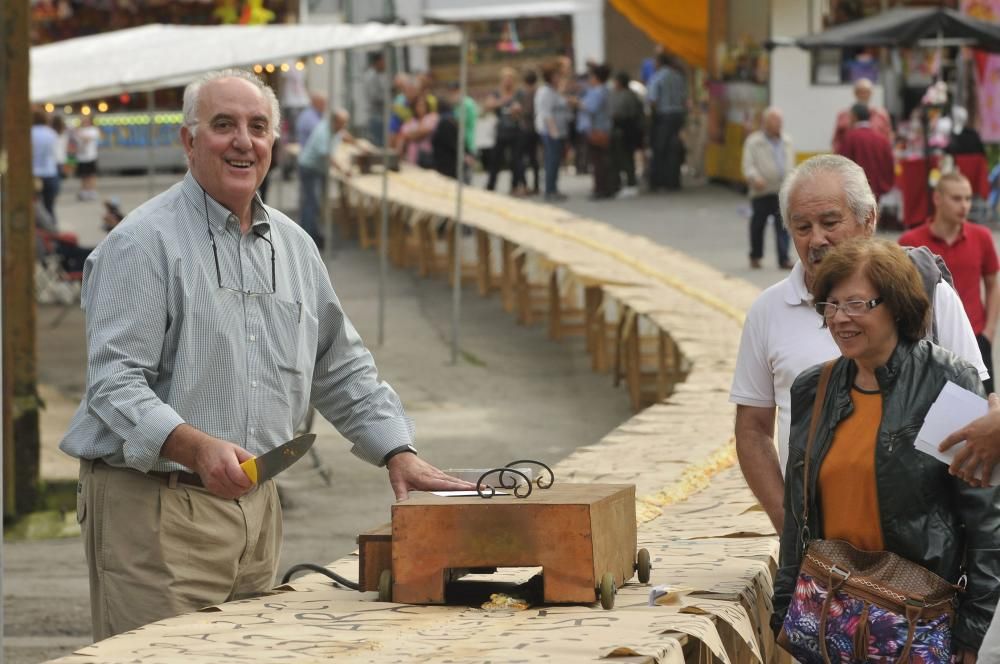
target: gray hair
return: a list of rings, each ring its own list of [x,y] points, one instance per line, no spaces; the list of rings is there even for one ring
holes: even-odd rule
[[[874,229],[878,214],[877,202],[864,171],[857,163],[843,156],[832,154],[824,154],[810,158],[796,167],[785,179],[779,191],[779,202],[781,214],[786,226],[790,226],[789,200],[792,192],[797,186],[814,178],[824,175],[839,176],[847,202],[848,207],[860,225],[865,226],[867,220],[871,219],[871,227]]]
[[[276,140],[280,135],[280,108],[278,100],[272,88],[263,82],[258,76],[247,70],[232,68],[206,73],[188,85],[185,89],[183,95],[183,122],[193,136],[197,133],[199,97],[202,87],[207,83],[217,80],[229,78],[241,79],[249,82],[255,86],[269,103],[271,111],[271,127],[273,136]]]

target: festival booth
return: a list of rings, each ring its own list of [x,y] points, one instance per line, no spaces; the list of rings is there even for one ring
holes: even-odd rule
[[[936,51],[936,67],[930,74],[937,78],[943,49],[954,47],[969,47],[981,52],[1000,53],[1000,26],[951,9],[939,8],[895,8],[869,18],[842,24],[823,32],[798,38],[795,45],[807,50],[860,47],[883,47],[897,50],[922,46]],[[931,189],[942,155],[932,147],[931,125],[944,110],[948,98],[937,99],[930,88],[917,109],[919,127],[914,128],[915,137],[910,149],[897,156],[897,184],[902,195],[903,225],[909,227],[920,224],[932,214]],[[956,155],[954,167],[968,177],[976,195],[985,198],[989,191],[986,159],[978,155]]]

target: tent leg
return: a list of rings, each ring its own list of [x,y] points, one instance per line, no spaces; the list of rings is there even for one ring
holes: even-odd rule
[[[335,180],[330,175],[331,165],[326,163],[321,210],[321,218],[318,230],[325,235],[325,242],[326,252],[329,257],[333,257],[335,253],[333,234],[333,224],[330,201]],[[332,118],[335,111],[336,73],[335,58],[336,52],[332,50],[328,54],[328,98],[327,109],[322,120],[328,123],[332,123]],[[330,159],[334,156],[331,152]]]
[[[458,112],[458,134],[456,144],[456,198],[453,278],[451,363],[455,366],[458,362],[459,348],[459,325],[461,301],[462,266],[462,223],[465,153],[465,99],[467,88],[467,35],[463,25],[460,49],[460,86],[459,101],[454,112]]]
[[[383,108],[383,119],[382,175],[381,208],[379,254],[378,346],[384,345],[385,339],[385,315],[387,270],[388,204],[387,198],[388,194],[389,134],[391,103],[391,76],[387,70],[384,77],[383,95],[384,99]],[[383,48],[384,58],[388,64],[390,53],[390,47],[387,43]]]

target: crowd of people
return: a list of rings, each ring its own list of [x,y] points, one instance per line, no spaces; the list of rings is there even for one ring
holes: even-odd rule
[[[565,164],[592,176],[591,200],[637,196],[642,181],[646,190],[679,190],[685,151],[680,135],[688,110],[688,87],[683,69],[674,58],[660,50],[643,73],[644,83],[623,70],[613,75],[610,66],[588,61],[585,75],[574,76],[569,57],[558,57],[534,69],[501,68],[496,87],[477,99],[463,94],[458,80],[436,85],[429,72],[397,72],[390,81],[383,52],[372,54],[361,81],[368,118],[361,131],[372,145],[394,151],[402,161],[457,178],[459,149],[463,156],[463,177],[468,184],[477,168],[485,174],[487,190],[496,190],[502,172],[509,171],[509,194],[516,197],[542,195],[546,201],[564,201],[558,177]],[[349,168],[334,159],[339,142],[354,142],[347,111],[336,108],[331,114],[333,129],[322,122],[328,101],[322,94],[301,92],[308,104],[292,107],[285,121],[286,131],[297,150],[295,160],[299,181],[300,223],[320,248],[325,242],[319,220],[328,166],[349,175]],[[385,109],[389,110],[388,135],[384,122]],[[464,137],[457,135],[464,120]],[[260,190],[266,195],[267,177]]]
[[[680,188],[684,148],[679,136],[688,110],[688,89],[683,69],[669,54],[658,53],[656,66],[642,83],[623,70],[613,75],[610,66],[590,61],[583,76],[574,75],[569,57],[558,57],[536,69],[501,68],[496,87],[478,100],[462,95],[456,81],[437,91],[429,73],[397,73],[392,80],[390,100],[385,98],[386,67],[382,54],[373,55],[363,81],[368,111],[367,138],[376,145],[387,145],[409,163],[455,177],[458,117],[456,108],[465,113],[464,147],[468,171],[479,165],[487,175],[486,189],[496,190],[500,173],[510,172],[509,194],[517,197],[543,194],[546,200],[557,201],[565,198],[559,187],[559,173],[564,163],[574,164],[577,172],[589,172],[594,180],[590,196],[596,200],[632,196],[639,192],[640,175],[636,167],[637,155],[646,168],[642,175],[649,190]],[[392,109],[388,137],[384,141],[381,114],[387,105]]]

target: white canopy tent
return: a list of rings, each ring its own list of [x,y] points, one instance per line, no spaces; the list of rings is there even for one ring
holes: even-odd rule
[[[466,45],[464,31],[451,25],[404,26],[376,23],[363,24],[190,26],[153,24],[67,40],[30,48],[30,98],[33,103],[64,103],[123,93],[147,92],[151,112],[153,90],[184,85],[206,72],[233,67],[248,67],[255,64],[272,63],[328,52],[331,62],[329,99],[335,99],[333,53],[349,50],[387,50],[393,46],[420,45],[425,46],[442,45],[461,46],[461,94],[464,99],[466,87]],[[387,266],[386,243],[380,243],[379,320],[379,344],[384,342],[385,287]],[[452,361],[457,361],[458,325],[461,280],[456,278],[453,305]],[[458,150],[456,232],[461,238],[463,152]],[[388,173],[383,172],[382,239],[387,237],[388,204],[386,198]],[[459,113],[459,136],[464,135],[464,113]],[[150,140],[149,174],[152,191],[152,144]],[[385,104],[384,125],[388,128],[390,104]],[[388,77],[386,77],[386,99],[390,94]],[[456,260],[456,272],[461,262]]]
[[[134,93],[187,84],[201,73],[229,67],[242,67],[352,49],[377,49],[385,45],[459,45],[462,33],[455,27],[443,25],[404,26],[369,23],[361,25],[341,24],[318,25],[212,26],[187,26],[154,24],[57,42],[31,48],[30,98],[35,103],[62,103],[126,92]]]

